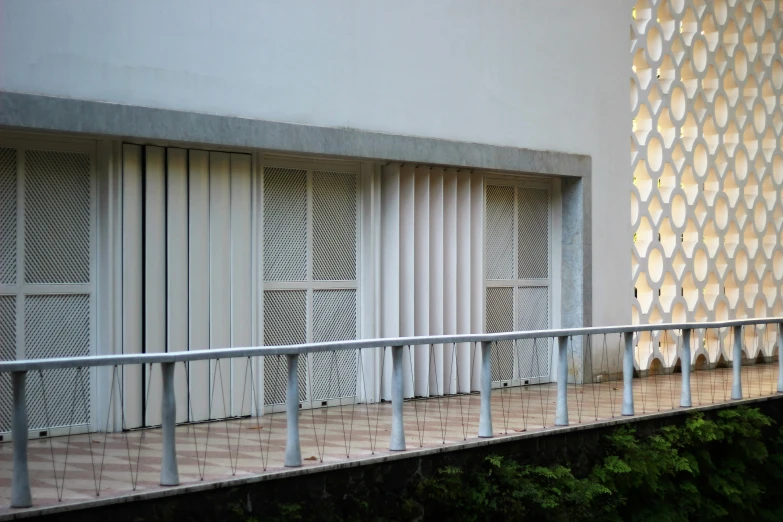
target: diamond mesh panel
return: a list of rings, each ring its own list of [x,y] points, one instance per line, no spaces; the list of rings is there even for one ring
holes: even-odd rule
[[[274,345],[302,344],[306,342],[307,311],[306,302],[307,291],[298,290],[294,291],[264,291],[264,345]],[[270,356],[265,358],[264,365],[264,398],[265,404],[280,404],[285,402],[287,378],[287,364],[285,356]],[[306,399],[306,357],[300,354],[298,365],[299,393],[301,402]]]
[[[503,288],[491,287],[486,289],[486,333],[509,332],[514,330],[513,317],[513,288]],[[496,343],[491,352],[491,375],[493,381],[511,380],[513,376],[513,341],[501,341]]]
[[[90,283],[90,211],[91,203],[90,158],[88,154],[32,150],[25,153],[25,280],[29,283]]]
[[[493,280],[503,280],[514,279],[514,261],[513,257],[514,227],[514,188],[509,186],[487,186],[486,191],[486,253],[485,257],[486,269],[486,278]]]
[[[16,153],[15,149],[0,148],[0,284],[16,284],[16,258],[17,250],[16,246],[17,210],[17,166]]]
[[[355,339],[357,329],[356,290],[325,290],[313,292],[313,342],[324,342]],[[313,355],[313,383],[312,388],[314,401],[321,399],[356,396],[357,372],[356,354],[354,350],[342,350],[334,353],[318,353]]]
[[[547,278],[549,274],[549,192],[545,189],[520,188],[518,190],[518,275],[519,279],[536,278]]]
[[[0,296],[0,360],[14,360],[16,348],[16,296]],[[0,432],[10,432],[11,424],[12,394],[11,392],[10,374],[3,372],[0,376]]]
[[[274,168],[266,167],[264,171],[264,280],[269,281],[298,281],[305,280],[307,275],[307,174],[305,170]]]
[[[517,330],[543,330],[549,327],[548,287],[519,287],[517,291]],[[519,372],[519,378],[524,379],[549,376],[550,348],[551,341],[547,339],[526,339],[517,341]]]
[[[357,188],[356,175],[352,174],[315,171],[313,175],[313,279],[318,280],[356,280],[356,245],[357,213],[356,194]]]
[[[34,295],[25,297],[25,357],[33,359],[59,357],[87,356],[90,352],[90,295]],[[81,369],[81,382],[76,382],[77,370],[68,368],[44,371],[43,376],[49,415],[49,426],[46,420],[45,403],[41,390],[40,377],[36,374],[27,377],[27,399],[30,428],[34,429],[69,425],[72,418],[74,425],[89,423],[90,399],[89,369]]]

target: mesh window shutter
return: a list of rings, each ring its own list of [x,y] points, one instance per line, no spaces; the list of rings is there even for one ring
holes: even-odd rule
[[[57,357],[70,357],[87,356],[90,352],[90,295],[36,295],[25,297],[25,329],[26,357],[33,359]],[[81,379],[78,383],[76,369],[58,369],[44,372],[46,402],[41,393],[41,384],[37,375],[27,380],[27,403],[31,429],[47,427],[47,420],[44,405],[48,403],[48,425],[53,427],[70,425],[72,419],[74,425],[88,423],[90,407],[89,370],[81,369]]]
[[[0,284],[16,284],[16,245],[17,237],[16,233],[17,223],[17,172],[16,149],[0,148]]]
[[[307,277],[307,172],[303,170],[278,168],[264,168],[264,281],[304,281]]]
[[[486,278],[492,280],[506,280],[514,278],[514,263],[513,254],[514,232],[514,188],[510,186],[487,186],[486,193]]]
[[[357,229],[356,186],[356,176],[352,174],[313,171],[313,280],[356,280],[356,233]]]
[[[549,192],[545,189],[518,188],[518,279],[533,279],[549,277]]]
[[[542,330],[549,327],[549,289],[545,287],[522,287],[517,289],[517,330]],[[550,339],[526,339],[517,341],[517,349],[522,351],[519,355],[520,373],[519,377],[523,379],[549,376]]]
[[[313,342],[325,342],[352,339],[356,337],[357,326],[356,315],[356,290],[322,290],[313,292]],[[357,371],[355,350],[342,350],[332,353],[318,353],[313,355],[313,398],[319,400],[329,398],[348,397],[356,395]]]
[[[486,289],[486,333],[506,332],[514,330],[513,303],[513,288],[500,288],[492,287]],[[491,373],[493,381],[509,380],[513,379],[513,341],[501,341],[496,343],[491,353]]]
[[[16,296],[0,296],[0,360],[14,360],[16,357]],[[4,373],[0,375],[0,432],[10,432],[11,426],[12,396],[10,378],[10,374]]]
[[[264,345],[275,345],[301,344],[306,342],[307,312],[306,302],[307,292],[303,290],[294,291],[264,291]],[[287,377],[287,364],[285,356],[269,356],[264,359],[264,404],[280,404],[285,402]],[[300,354],[298,367],[299,389],[300,401],[306,399],[306,357]]]
[[[30,283],[90,283],[90,221],[91,201],[90,158],[88,154],[31,150],[25,154],[25,282]]]

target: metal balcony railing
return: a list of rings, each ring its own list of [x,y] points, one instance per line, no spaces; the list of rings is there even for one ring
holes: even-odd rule
[[[387,448],[394,452],[407,450],[403,410],[404,398],[404,349],[419,346],[469,344],[480,356],[478,422],[471,425],[471,418],[465,419],[461,401],[460,408],[465,441],[472,431],[479,438],[493,437],[496,433],[493,424],[493,393],[500,395],[500,410],[495,400],[495,414],[501,413],[506,434],[512,414],[526,415],[524,398],[512,405],[505,389],[492,387],[492,353],[502,341],[540,340],[556,343],[557,371],[555,389],[554,426],[569,425],[569,407],[576,406],[580,423],[585,400],[584,391],[592,385],[595,419],[599,419],[601,407],[609,406],[614,418],[616,401],[610,389],[608,403],[600,403],[601,384],[606,378],[601,367],[597,372],[602,378],[583,384],[578,391],[573,378],[569,380],[569,368],[573,369],[574,361],[569,365],[569,346],[574,338],[586,339],[581,348],[590,347],[594,338],[603,335],[605,352],[607,336],[616,335],[625,346],[618,351],[616,368],[622,367],[622,395],[618,410],[621,415],[630,416],[635,414],[634,373],[648,373],[647,379],[655,378],[651,367],[645,370],[645,364],[635,365],[642,336],[650,341],[649,357],[653,357],[652,334],[669,335],[676,332],[680,340],[669,355],[670,361],[681,360],[681,378],[669,375],[667,379],[672,408],[692,406],[693,337],[702,331],[705,347],[708,332],[721,342],[731,339],[731,352],[715,353],[716,361],[708,360],[707,369],[715,369],[720,355],[731,362],[731,400],[743,399],[743,352],[746,360],[771,360],[775,345],[780,350],[783,333],[783,317],[713,322],[599,327],[551,330],[346,341],[285,346],[269,346],[177,352],[8,361],[0,362],[0,374],[10,373],[13,396],[11,427],[13,450],[13,471],[10,504],[14,509],[33,506],[28,469],[28,407],[25,396],[27,373],[69,368],[114,367],[132,365],[159,365],[162,383],[161,418],[162,447],[160,458],[160,486],[180,485],[176,430],[175,364],[197,361],[219,361],[227,359],[284,357],[287,363],[285,410],[285,442],[283,467],[297,467],[303,464],[300,433],[299,355],[354,350],[360,360],[364,350],[383,350],[391,349],[391,420]],[[776,388],[768,371],[769,392],[763,389],[760,370],[756,386],[759,396],[783,391],[783,357],[778,357],[777,372]],[[643,393],[642,400],[655,400],[660,412],[661,388],[655,381],[653,396],[637,386],[636,393]],[[697,386],[708,386],[714,400],[717,386],[713,379],[696,380]],[[548,411],[541,396],[543,427],[548,423]],[[419,424],[417,408],[416,419],[420,445],[424,446],[424,436]],[[679,380],[679,402],[675,398],[675,380]],[[440,419],[444,445],[446,438],[442,415]],[[96,495],[100,493],[100,480],[96,478]],[[67,452],[62,479],[66,480]],[[700,404],[704,394],[696,390]],[[529,427],[526,417],[522,431]],[[568,392],[572,383],[576,392]],[[372,435],[368,419],[368,433]],[[748,332],[753,335],[748,343]],[[725,383],[729,380],[727,369]]]

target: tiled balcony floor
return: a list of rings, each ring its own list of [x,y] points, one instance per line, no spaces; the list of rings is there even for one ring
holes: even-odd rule
[[[159,485],[161,438],[160,428],[121,434],[86,434],[29,441],[29,466],[34,509],[130,495],[135,493],[165,489]],[[177,427],[177,451],[180,477],[183,486],[212,481],[221,481],[284,470],[285,416],[281,413],[262,417]],[[337,407],[301,411],[300,427],[303,467],[313,468],[347,460],[358,460],[388,454],[391,403],[376,405],[354,404]],[[435,398],[404,403],[406,439],[408,450],[456,445],[476,439],[479,414],[479,395]],[[556,395],[555,384],[493,390],[492,407],[494,431],[498,437],[552,429]],[[571,425],[601,422],[620,416],[622,382],[612,381],[593,385],[569,385],[569,417]],[[633,380],[636,416],[675,409],[679,406],[681,374],[652,376]],[[692,373],[692,400],[694,408],[730,401],[731,369]],[[775,394],[779,366],[775,363],[743,367],[743,390],[745,399]],[[12,469],[12,443],[0,443],[0,520],[24,510],[9,509]]]

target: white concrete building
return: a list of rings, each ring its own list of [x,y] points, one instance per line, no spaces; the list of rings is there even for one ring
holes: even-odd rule
[[[761,48],[772,34],[772,61],[761,52],[745,58],[748,71],[758,63],[778,75],[781,12],[776,2],[716,2],[716,7],[689,1],[574,0],[381,2],[339,0],[301,3],[262,1],[46,1],[0,0],[0,354],[4,359],[93,354],[155,352],[344,339],[614,324],[670,319],[673,312],[653,313],[656,292],[690,291],[673,265],[701,262],[701,253],[677,258],[654,215],[680,212],[679,199],[650,195],[637,181],[656,179],[668,159],[650,163],[650,143],[669,159],[675,147],[665,133],[706,133],[701,121],[689,126],[678,112],[663,125],[657,106],[669,107],[674,91],[652,86],[670,55],[672,71],[681,69],[680,54],[699,52],[725,3],[741,35],[759,7],[766,22],[760,33],[750,33]],[[313,356],[301,367],[302,399],[319,406],[341,396],[375,401],[388,395],[388,363]],[[248,414],[252,406],[241,399],[244,363],[192,367],[189,375],[177,376],[180,421]],[[415,350],[408,396],[466,391],[478,386],[469,345]],[[500,347],[493,365],[493,379],[511,385],[550,381],[555,374],[551,347]],[[158,381],[140,369],[122,376],[128,427],[157,424]],[[771,251],[753,267],[771,275],[773,303],[781,304],[781,222],[772,203],[763,223],[772,225]],[[677,75],[687,107],[711,106],[710,81],[694,57],[695,85]],[[283,369],[267,364],[255,372],[263,383],[265,408],[274,409],[283,399]],[[78,422],[88,426],[106,406],[106,374],[85,374],[92,399]],[[774,101],[758,132],[773,129],[773,149],[779,149],[780,84],[773,80]],[[207,407],[210,386],[220,378],[232,388],[225,406]],[[666,179],[676,186],[696,159],[689,151]],[[589,378],[589,357],[577,344],[575,379]],[[71,401],[69,382],[53,398],[64,413]],[[756,92],[745,86],[744,99],[752,105],[766,96],[763,80]],[[8,430],[7,393],[0,394],[0,432]],[[782,178],[770,177],[770,198],[779,202]],[[685,197],[685,213],[700,215],[699,198]],[[446,382],[434,382],[432,369],[454,368]],[[696,37],[674,41],[680,21]],[[707,222],[702,219],[687,240],[697,243]],[[650,253],[662,265],[647,279]],[[709,44],[704,51],[712,58],[728,48]],[[714,192],[730,188],[716,170]],[[703,161],[718,165],[718,153],[709,148]],[[656,355],[650,352],[637,361],[643,370]],[[31,411],[31,426],[44,423],[40,412]],[[693,311],[688,320],[708,317]]]

